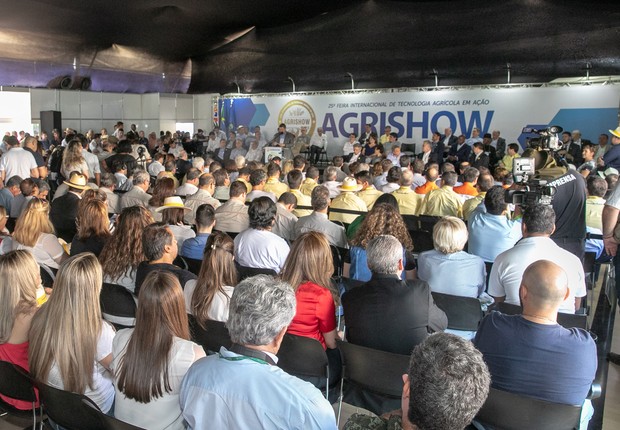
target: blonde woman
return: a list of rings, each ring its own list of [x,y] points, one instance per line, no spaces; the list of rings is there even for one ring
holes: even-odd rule
[[[481,258],[463,251],[465,245],[468,239],[468,232],[464,222],[459,218],[448,216],[441,219],[436,223],[433,229],[433,236],[434,250],[423,252],[418,257],[418,278],[428,283],[432,291],[452,295],[477,298],[484,290],[486,282],[486,270],[484,262]]]
[[[114,392],[113,379],[110,370],[112,358],[112,344],[114,336],[114,329],[102,320],[99,299],[102,282],[102,270],[97,258],[91,253],[85,253],[70,258],[60,267],[54,285],[54,292],[33,318],[29,338],[30,343],[29,356],[30,371],[34,378],[61,389],[86,395],[97,404],[100,409],[106,413],[111,410],[114,400]]]
[[[69,178],[71,172],[76,171],[81,172],[87,179],[89,176],[88,166],[82,154],[82,143],[76,139],[70,141],[63,153],[63,158],[61,168],[61,173],[65,178]]]
[[[27,250],[16,250],[0,257],[0,360],[10,362],[28,370],[28,334],[32,319],[37,309],[37,290],[41,283],[38,266],[32,255]],[[28,410],[33,406],[28,402],[10,399],[0,395],[1,399],[19,409]],[[41,302],[45,300],[46,296],[42,294]]]
[[[25,209],[17,220],[14,232],[12,238],[5,238],[0,245],[0,254],[19,249],[25,249],[31,251],[38,264],[47,266],[53,269],[58,269],[59,265],[68,257],[55,234],[54,228],[49,218],[49,212],[50,208],[49,204],[46,200],[35,197],[33,197],[28,203]]]

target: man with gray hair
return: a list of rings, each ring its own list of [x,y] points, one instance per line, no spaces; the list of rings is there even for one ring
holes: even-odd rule
[[[327,212],[331,201],[330,196],[330,192],[325,186],[321,185],[316,187],[312,190],[311,201],[313,212],[309,215],[299,218],[295,226],[295,239],[302,234],[311,231],[317,231],[323,233],[326,237],[331,245],[343,248],[348,248],[348,244],[346,234],[344,227],[333,222],[329,221]]]
[[[259,275],[244,280],[235,287],[230,303],[229,319],[226,324],[233,344],[230,350],[222,347],[218,354],[201,359],[190,368],[183,381],[180,394],[180,403],[184,418],[192,429],[202,428],[225,429],[229,428],[244,429],[336,429],[335,415],[330,404],[314,386],[286,373],[277,367],[277,354],[286,330],[296,312],[295,294],[291,286],[271,276]]]
[[[150,186],[150,174],[142,169],[134,171],[133,177],[133,188],[121,196],[120,205],[121,212],[124,208],[134,206],[140,206],[147,207],[151,196],[147,192]]]
[[[345,293],[342,298],[347,329],[347,338],[349,342],[371,348],[399,354],[410,354],[413,348],[433,332],[442,331],[447,328],[447,316],[434,303],[429,286],[426,282],[418,280],[401,281],[400,276],[404,268],[404,250],[401,243],[392,235],[380,235],[369,242],[366,248],[368,266],[372,274],[370,281]]]
[[[100,190],[106,195],[107,199],[108,213],[111,214],[116,214],[120,213],[120,198],[118,194],[114,193],[116,186],[116,178],[113,173],[105,172],[101,174],[100,186]]]

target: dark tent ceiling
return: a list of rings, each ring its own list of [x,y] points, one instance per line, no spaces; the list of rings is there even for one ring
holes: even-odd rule
[[[264,0],[260,1],[136,0],[119,1],[99,0],[24,0],[2,2],[1,32],[23,31],[64,41],[68,58],[118,45],[134,49],[166,63],[192,61],[190,92],[236,92],[235,80],[244,92],[289,91],[292,85],[284,80],[290,76],[295,81],[298,91],[344,89],[351,88],[347,72],[353,75],[357,88],[371,88],[433,85],[432,69],[437,69],[441,85],[506,83],[506,63],[510,63],[514,82],[545,82],[560,77],[583,76],[587,62],[592,63],[591,75],[620,75],[620,1],[526,0],[489,1],[475,0],[447,1],[335,0]],[[32,60],[33,41],[21,36],[15,43],[23,44],[23,60]]]

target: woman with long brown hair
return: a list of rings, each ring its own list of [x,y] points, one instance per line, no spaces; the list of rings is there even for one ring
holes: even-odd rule
[[[280,277],[292,286],[296,293],[297,305],[297,311],[288,329],[289,333],[313,338],[319,341],[325,349],[332,349],[336,348],[337,329],[335,315],[335,304],[340,300],[332,284],[331,277],[334,271],[332,254],[329,244],[323,233],[312,231],[303,234],[296,239],[287,258]]]
[[[224,232],[214,232],[208,237],[204,250],[203,262],[197,280],[188,281],[185,287],[184,292],[187,313],[193,315],[200,326],[204,328],[205,321],[210,320],[225,322],[228,320],[228,311],[229,303],[234,287],[237,283],[237,272],[234,263],[234,241]]]
[[[108,212],[107,204],[103,201],[95,198],[84,203],[80,202],[77,219],[76,218],[77,232],[73,239],[71,246],[70,255],[75,255],[85,252],[91,252],[99,256],[110,236]]]
[[[55,230],[49,218],[50,205],[46,200],[35,197],[33,197],[28,203],[25,209],[17,220],[15,228],[12,237],[7,237],[2,241],[0,249],[0,254],[14,250],[23,249],[29,250],[33,255],[38,264],[57,269],[59,266],[68,256],[55,235]]]
[[[150,272],[140,289],[135,328],[119,331],[114,339],[112,367],[115,373],[116,400],[114,410],[115,417],[140,427],[151,429],[185,429],[179,401],[179,394],[182,380],[192,363],[205,355],[202,347],[190,341],[190,334],[181,285],[174,274],[163,271]]]
[[[114,328],[102,320],[99,298],[102,284],[101,266],[93,254],[86,253],[72,257],[61,265],[54,283],[54,290],[46,304],[42,306],[33,318],[29,335],[29,356],[30,372],[35,379],[64,390],[84,394],[96,403],[99,408],[106,413],[111,410],[114,400],[114,390],[110,368],[112,357],[112,340],[114,336]]]
[[[354,237],[351,241],[351,247],[348,258],[344,265],[344,276],[353,279],[366,282],[370,280],[371,274],[367,266],[366,253],[365,249],[367,245],[371,240],[380,235],[390,235],[398,239],[403,246],[403,262],[406,268],[403,272],[402,279],[415,279],[415,263],[414,258],[411,252],[413,249],[413,242],[402,217],[395,207],[386,203],[380,203],[374,205],[372,210],[367,214],[362,224]]]
[[[133,206],[123,209],[116,221],[116,229],[105,245],[99,257],[103,270],[104,282],[121,285],[133,293],[135,288],[136,271],[139,264],[146,259],[143,252],[142,241],[143,228],[155,222],[149,210],[141,206]]]
[[[0,360],[10,362],[28,370],[28,334],[32,320],[39,305],[45,302],[46,297],[42,290],[39,268],[31,253],[25,250],[16,250],[0,257]],[[0,395],[4,401],[19,409],[26,410],[32,407],[32,403],[8,398]],[[37,300],[38,292],[40,291],[39,300]]]
[[[161,213],[157,212],[156,209],[163,206],[165,199],[174,195],[175,189],[175,184],[173,179],[168,177],[162,177],[156,181],[156,183],[153,189],[152,196],[148,203],[148,207],[155,221],[160,222],[161,220]]]

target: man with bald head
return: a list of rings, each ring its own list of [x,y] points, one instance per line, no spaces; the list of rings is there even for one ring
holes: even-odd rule
[[[589,401],[584,402],[596,373],[597,363],[597,354],[595,342],[587,331],[577,328],[565,329],[557,323],[557,314],[561,304],[569,297],[568,276],[560,266],[548,260],[538,260],[528,266],[523,274],[519,294],[523,309],[521,315],[507,315],[492,311],[481,323],[473,343],[482,353],[491,373],[493,388],[556,403],[575,405],[585,404],[582,419],[588,420],[593,410]]]

